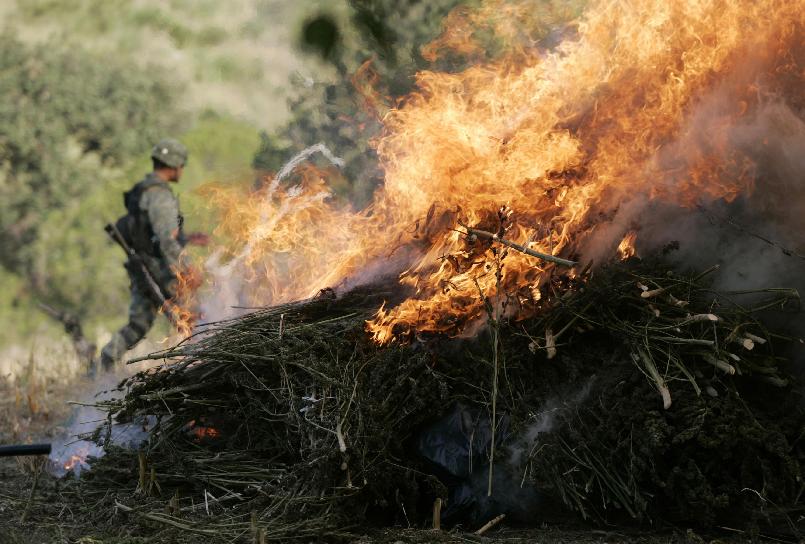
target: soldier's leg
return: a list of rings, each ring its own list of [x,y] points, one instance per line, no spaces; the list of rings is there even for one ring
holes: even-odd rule
[[[145,335],[151,327],[157,314],[158,310],[150,299],[143,294],[136,286],[132,285],[131,293],[132,299],[129,311],[129,322],[115,333],[110,341],[101,351],[101,363],[105,371],[111,370],[123,357],[126,352],[137,344]]]

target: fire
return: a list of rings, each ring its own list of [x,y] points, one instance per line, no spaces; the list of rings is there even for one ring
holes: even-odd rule
[[[636,255],[635,243],[637,236],[637,231],[631,231],[626,234],[618,246],[617,251],[621,260],[626,260]]]
[[[66,472],[72,470],[78,466],[85,467],[86,465],[85,457],[81,455],[74,454],[70,456],[68,460],[64,462],[63,467]]]
[[[615,257],[632,209],[657,200],[684,207],[716,200],[731,200],[752,189],[757,166],[746,146],[733,137],[733,131],[769,103],[792,96],[801,102],[804,0],[593,0],[579,17],[563,27],[559,45],[542,47],[540,38],[563,17],[559,8],[531,11],[532,3],[494,0],[474,12],[466,8],[450,17],[456,22],[423,53],[434,59],[444,54],[463,55],[476,63],[460,73],[425,71],[417,75],[418,89],[382,117],[385,129],[375,146],[386,176],[369,209],[357,212],[335,199],[326,184],[327,172],[304,167],[293,186],[270,179],[261,190],[245,195],[233,189],[211,189],[210,197],[223,211],[218,237],[226,243],[212,262],[220,288],[236,276],[244,282],[229,299],[229,304],[270,305],[315,295],[322,288],[360,282],[379,272],[395,271],[412,296],[397,306],[381,308],[366,328],[380,344],[411,334],[459,334],[465,327],[486,317],[484,300],[494,301],[494,311],[522,317],[538,311],[549,279],[568,270],[480,238],[467,237],[462,225],[485,230],[535,251],[579,261]],[[491,61],[475,38],[474,25],[497,31],[505,48]],[[634,240],[623,240],[620,250],[629,251]],[[496,16],[504,5],[513,18]]]
[[[188,338],[192,333],[199,316],[196,310],[197,304],[197,292],[202,283],[201,273],[197,268],[190,266],[174,269],[176,280],[176,292],[174,297],[166,302],[162,310],[169,318],[181,338]]]
[[[100,449],[96,445],[85,442],[74,442],[65,446],[61,451],[53,452],[50,457],[51,463],[51,470],[56,476],[61,476],[72,470],[77,477],[84,470],[88,469],[90,466],[87,460],[91,455],[99,455]]]
[[[217,428],[198,423],[196,420],[192,420],[187,423],[187,430],[193,437],[197,441],[210,440],[220,437],[220,432]]]

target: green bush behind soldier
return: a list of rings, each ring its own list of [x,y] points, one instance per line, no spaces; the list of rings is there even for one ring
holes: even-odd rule
[[[189,154],[184,144],[172,139],[163,139],[152,149],[153,170],[123,195],[128,214],[117,223],[126,225],[124,238],[146,264],[167,298],[175,297],[177,285],[176,271],[190,267],[182,252],[186,244],[203,245],[208,244],[208,237],[201,233],[185,235],[178,200],[171,190],[170,184],[179,182]],[[111,370],[123,357],[125,353],[136,345],[150,329],[160,309],[158,303],[150,296],[146,277],[142,269],[129,259],[125,264],[130,280],[131,299],[128,323],[116,332],[101,351],[100,361],[104,370]]]

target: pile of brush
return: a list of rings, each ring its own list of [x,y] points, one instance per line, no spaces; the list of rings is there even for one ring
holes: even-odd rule
[[[541,439],[529,462],[533,482],[585,516],[600,519],[660,519],[699,522],[708,525],[718,521],[748,523],[797,519],[803,511],[805,457],[803,391],[793,375],[798,371],[786,355],[802,353],[802,340],[771,332],[763,322],[780,322],[801,310],[797,291],[777,288],[735,292],[715,292],[707,280],[717,267],[699,274],[679,275],[662,266],[634,261],[604,270],[524,329],[531,338],[530,347],[560,364],[583,353],[594,360],[581,371],[593,381],[585,401],[566,402],[556,411],[552,431]]]
[[[432,524],[434,503],[452,520],[470,525],[514,509],[503,500],[527,488],[540,493],[540,508],[525,502],[517,505],[522,519],[544,521],[553,504],[599,520],[744,520],[802,513],[804,453],[802,399],[784,354],[793,340],[769,331],[757,317],[764,312],[798,310],[799,299],[795,291],[771,289],[749,293],[716,293],[709,287],[708,274],[679,275],[661,265],[633,259],[572,281],[560,278],[544,287],[546,304],[540,316],[522,321],[493,320],[474,340],[436,338],[378,347],[364,333],[365,320],[394,295],[374,285],[338,296],[328,291],[312,300],[259,311],[243,317],[206,326],[194,339],[154,356],[166,364],[122,382],[123,396],[101,404],[110,416],[94,437],[104,443],[115,422],[148,421],[149,439],[138,451],[111,447],[80,483],[85,496],[114,497],[118,510],[183,531],[233,539],[252,534],[256,541],[343,537],[372,524]],[[482,482],[473,498],[473,488],[469,480]]]

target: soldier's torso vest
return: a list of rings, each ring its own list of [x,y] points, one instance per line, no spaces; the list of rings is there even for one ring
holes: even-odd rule
[[[117,220],[116,225],[126,242],[141,256],[145,255],[157,258],[161,258],[159,243],[154,234],[147,212],[140,207],[140,202],[143,195],[147,190],[165,183],[154,175],[149,175],[135,185],[131,190],[124,192],[123,196],[127,214]],[[183,218],[180,213],[178,218],[179,224],[179,235],[180,241],[184,239],[183,230]]]

